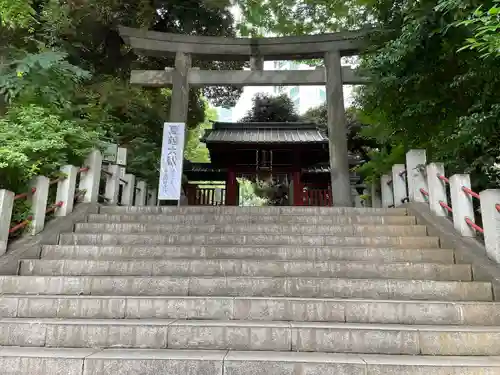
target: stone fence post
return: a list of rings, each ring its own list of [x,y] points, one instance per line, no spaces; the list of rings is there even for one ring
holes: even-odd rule
[[[486,250],[489,257],[499,263],[500,263],[500,189],[491,189],[480,192],[481,212],[483,224],[485,244]]]
[[[147,205],[150,206],[156,206],[157,204],[157,198],[158,194],[156,189],[154,189],[148,192],[148,196]]]
[[[382,207],[385,208],[390,207],[394,205],[394,197],[392,185],[392,177],[389,175],[385,175],[381,176],[381,189],[382,203]]]
[[[123,178],[125,182],[123,187],[121,204],[125,206],[132,206],[134,203],[134,199],[136,188],[135,183],[136,179],[134,175],[132,174],[125,174],[124,178]]]
[[[474,223],[474,211],[472,197],[463,190],[464,187],[470,189],[471,185],[470,180],[470,176],[467,174],[457,174],[450,177],[450,184],[451,202],[453,213],[453,221],[455,229],[463,236],[468,237],[475,237],[475,232],[467,222],[467,219]]]
[[[83,196],[83,202],[90,203],[98,203],[99,187],[101,178],[103,157],[99,150],[93,150],[86,159],[84,165],[85,169],[81,171],[79,185],[79,190],[85,190],[85,194]]]
[[[397,164],[392,167],[392,186],[393,190],[394,206],[397,207],[403,204],[408,197],[407,193],[406,176],[406,168],[404,164]]]
[[[50,179],[44,176],[38,176],[33,179],[31,184],[32,192],[28,197],[31,203],[32,220],[31,221],[31,232],[34,236],[39,233],[44,229],[48,199],[50,183]]]
[[[443,208],[442,204],[448,205],[447,185],[440,177],[445,177],[445,169],[443,163],[430,163],[426,168],[427,181],[428,189],[428,200],[431,210],[435,215],[440,216],[448,216],[448,211],[444,208]]]
[[[73,211],[74,202],[76,186],[76,182],[77,176],[79,172],[79,168],[75,166],[71,165],[68,165],[61,167],[60,171],[65,176],[60,178],[57,184],[56,203],[61,205],[53,214],[58,217],[66,216]]]
[[[145,181],[141,180],[137,182],[137,186],[135,190],[135,206],[145,206],[147,202],[146,203],[147,193],[147,186]]]
[[[7,248],[13,208],[14,202],[14,198],[15,194],[13,192],[3,189],[0,192],[0,255],[2,255],[6,252]]]
[[[410,150],[406,155],[406,177],[408,185],[408,197],[410,201],[419,202],[425,202],[425,196],[422,194],[421,189],[427,191],[426,162],[427,164],[426,154],[426,150]]]

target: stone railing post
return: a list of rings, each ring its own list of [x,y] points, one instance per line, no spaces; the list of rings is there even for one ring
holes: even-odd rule
[[[66,176],[59,180],[57,184],[56,203],[60,203],[61,205],[56,211],[55,209],[54,215],[59,217],[69,215],[73,210],[76,186],[76,181],[79,170],[77,166],[68,165],[61,167],[60,171]]]
[[[86,159],[84,165],[84,170],[82,170],[80,174],[79,189],[81,190],[85,190],[85,194],[83,196],[83,202],[88,203],[98,203],[99,188],[101,176],[102,164],[103,159],[100,150],[93,150]]]
[[[148,191],[148,196],[147,205],[150,206],[156,206],[157,204],[157,198],[158,194],[156,189],[154,189],[149,192]]]
[[[8,241],[12,215],[15,194],[13,192],[3,189],[0,192],[0,255],[2,255],[6,252],[7,248]]]
[[[31,221],[31,234],[35,235],[39,233],[44,229],[47,206],[50,182],[50,179],[44,176],[36,176],[32,181],[31,186],[33,193],[28,195],[28,198],[31,203],[32,220]]]
[[[352,188],[351,190],[351,194],[354,207],[359,208],[363,207],[363,206],[360,194],[359,193],[356,188]]]
[[[463,236],[468,237],[475,237],[475,231],[467,224],[466,219],[467,218],[472,222],[474,222],[474,213],[472,197],[470,195],[463,191],[463,186],[469,189],[471,188],[470,177],[468,174],[457,174],[450,177],[450,185],[451,201],[453,213],[453,221],[455,229]]]
[[[115,164],[108,164],[104,172],[106,176],[105,181],[105,192],[104,196],[109,204],[117,204],[118,202],[119,191],[120,179],[120,166]]]
[[[117,149],[117,153],[116,164],[119,166],[118,171],[119,178],[118,185],[118,192],[117,203],[123,204],[123,196],[124,190],[128,182],[125,178],[126,173],[127,155],[127,149],[125,148],[121,147]],[[122,188],[122,193],[121,198],[119,194],[120,185]]]
[[[134,203],[135,189],[136,191],[135,180],[136,180],[134,175],[132,174],[125,174],[124,178],[124,184],[122,193],[122,197],[121,204],[125,206],[132,206]]]
[[[382,207],[382,203],[379,191],[378,192],[377,185],[374,183],[372,183],[371,188],[371,204],[373,208],[378,208]]]
[[[147,190],[147,186],[145,181],[137,181],[137,186],[135,190],[135,206],[145,206],[146,204]]]
[[[486,250],[489,257],[499,263],[500,263],[500,189],[491,189],[480,192],[481,211],[483,224],[485,244]]]
[[[394,205],[394,197],[392,185],[392,177],[389,175],[385,175],[381,176],[381,183],[382,207],[385,208],[389,207],[393,205]]]
[[[392,179],[393,183],[392,183],[394,198],[394,206],[397,207],[403,204],[408,196],[407,195],[406,177],[404,171],[405,173],[406,168],[404,164],[397,164],[392,167]]]
[[[411,150],[406,153],[406,161],[407,171],[406,176],[408,184],[408,197],[411,202],[425,202],[425,196],[422,194],[421,189],[427,191],[426,164],[427,164],[426,151],[420,149],[416,150]]]
[[[440,202],[442,202],[449,206],[447,191],[447,187],[445,182],[437,176],[444,176],[445,172],[444,163],[430,163],[426,168],[427,181],[429,194],[428,199],[430,208],[433,213],[438,216],[448,216],[448,211],[441,206]]]

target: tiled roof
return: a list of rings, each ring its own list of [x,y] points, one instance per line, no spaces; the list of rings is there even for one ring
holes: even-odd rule
[[[241,143],[323,143],[329,142],[326,136],[315,124],[297,123],[215,123],[214,128],[205,132],[203,142]]]

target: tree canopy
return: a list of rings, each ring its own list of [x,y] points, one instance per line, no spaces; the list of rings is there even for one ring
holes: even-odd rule
[[[253,98],[252,108],[248,112],[239,122],[296,122],[300,120],[299,116],[292,100],[285,94],[275,96],[264,93],[258,93]]]
[[[131,69],[161,69],[173,65],[174,61],[168,58],[138,56],[123,43],[116,28],[120,25],[152,29],[158,31],[206,35],[234,36],[236,32],[228,1],[220,0],[90,0],[81,2],[56,0],[0,0],[0,187],[19,192],[26,191],[29,180],[35,174],[55,175],[62,164],[80,165],[91,147],[104,147],[104,142],[113,142],[127,148],[129,153],[127,170],[152,184],[157,184],[163,124],[168,118],[171,90],[167,89],[153,89],[131,86],[128,81]],[[241,89],[229,87],[209,87],[202,90],[193,88],[190,93],[186,155],[196,161],[207,160],[208,154],[199,141],[200,129],[210,125],[208,121],[213,116],[207,101],[217,105],[233,106],[240,94]],[[208,69],[240,69],[242,62],[213,62],[193,61],[193,65]],[[26,207],[17,207],[15,217],[17,221],[27,214]]]
[[[356,112],[353,108],[346,109],[346,129],[348,145],[348,150],[366,161],[370,160],[369,153],[378,147],[376,140],[363,136],[364,131],[367,126],[358,120]],[[327,107],[325,103],[310,109],[304,113],[302,117],[304,121],[309,121],[319,125],[326,131],[328,131],[328,127],[327,123],[328,119],[327,114]]]
[[[36,105],[49,110],[40,112],[58,116],[61,120],[74,121],[84,129],[99,131],[99,140],[112,141],[129,148],[131,155],[129,161],[132,172],[151,181],[156,179],[163,122],[168,119],[170,90],[133,87],[128,84],[130,70],[138,68],[151,69],[161,69],[174,63],[169,58],[153,58],[135,55],[122,41],[117,30],[118,25],[147,28],[159,31],[194,34],[234,36],[233,18],[228,9],[229,1],[209,0],[172,1],[92,0],[84,2],[65,2],[58,0],[1,0],[0,5],[0,39],[3,43],[0,70],[0,93],[7,105],[3,110],[19,112],[21,106]],[[187,125],[191,132],[197,133],[199,125],[206,122],[207,99],[215,104],[233,105],[239,96],[241,89],[209,87],[203,90],[193,89],[190,93],[190,104]],[[194,66],[213,69],[241,68],[241,63],[194,61]]]

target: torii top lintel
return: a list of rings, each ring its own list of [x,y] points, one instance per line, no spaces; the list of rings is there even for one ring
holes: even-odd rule
[[[238,38],[190,35],[158,32],[126,27],[120,27],[119,32],[124,41],[140,54],[154,56],[171,56],[178,52],[189,53],[199,59],[226,60],[243,60],[248,61],[250,56],[257,56],[266,60],[286,60],[323,58],[326,52],[333,51],[339,51],[342,56],[355,55],[365,46],[364,37],[368,36],[369,30],[348,31],[325,34],[301,36],[262,38]]]

